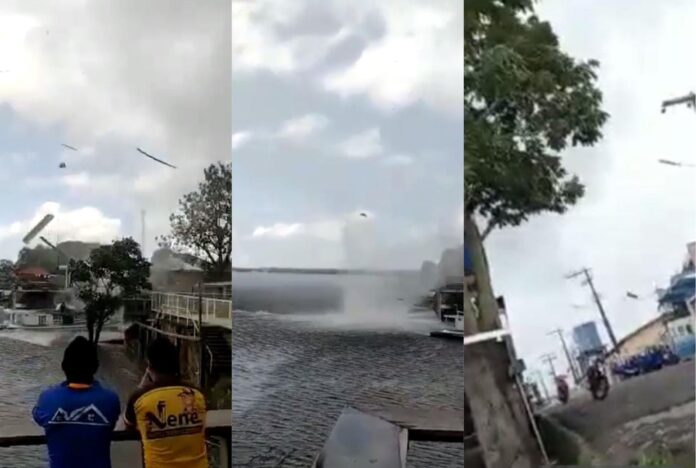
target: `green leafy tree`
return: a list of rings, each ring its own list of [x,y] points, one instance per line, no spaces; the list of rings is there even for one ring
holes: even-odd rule
[[[130,237],[115,241],[110,245],[101,246],[92,250],[88,260],[74,260],[70,261],[71,283],[76,291],[76,295],[84,302],[89,340],[98,344],[103,325],[124,305],[124,301],[139,296],[143,290],[150,289],[150,285],[148,280],[150,273],[150,263],[143,257],[139,244]]]
[[[584,187],[577,177],[566,171],[560,153],[569,146],[592,145],[601,139],[601,128],[609,116],[601,108],[602,96],[596,84],[597,61],[578,61],[563,52],[549,23],[540,20],[534,13],[533,0],[467,0],[464,5],[465,43],[465,242],[471,254],[476,283],[476,299],[465,301],[465,333],[470,334],[499,328],[499,313],[492,287],[483,242],[492,230],[508,226],[516,226],[544,212],[563,213],[584,195]],[[537,466],[537,452],[527,425],[523,407],[512,382],[508,377],[510,360],[490,343],[468,347],[465,363],[466,391],[488,468]]]
[[[206,271],[217,279],[223,279],[230,270],[230,261],[232,249],[232,179],[231,164],[215,163],[204,170],[204,180],[200,183],[197,190],[183,196],[179,201],[179,211],[170,215],[171,234],[161,238],[160,244],[173,249],[190,253],[202,259]]]
[[[16,283],[16,278],[14,270],[15,268],[14,264],[11,260],[5,259],[0,259],[0,289],[13,289]]]

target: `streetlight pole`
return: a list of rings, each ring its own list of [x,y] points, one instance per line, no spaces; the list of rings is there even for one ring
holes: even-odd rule
[[[660,164],[678,167],[687,167],[692,168],[696,167],[696,164],[694,164],[686,162],[675,161],[666,159],[657,159]]]

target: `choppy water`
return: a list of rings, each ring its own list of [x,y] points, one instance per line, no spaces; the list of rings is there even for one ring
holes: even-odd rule
[[[347,284],[345,278],[322,279],[324,285],[337,285],[343,290],[338,300],[333,288],[323,297],[317,288],[320,281],[315,278],[292,277],[293,288],[312,289],[306,311],[296,293],[291,307],[283,301],[284,275],[272,277],[258,275],[256,279],[247,276],[242,282],[248,289],[233,291],[236,305],[254,306],[254,297],[264,292],[264,311],[236,311],[234,316],[233,339],[233,465],[242,467],[308,467],[321,448],[342,410],[347,406],[366,408],[395,403],[407,406],[438,406],[463,410],[463,352],[461,343],[428,337],[428,331],[441,327],[430,311],[409,312],[408,304],[416,294],[413,284],[399,279],[351,278]],[[461,467],[463,463],[463,444],[412,444],[409,454],[409,467]],[[332,300],[336,301],[333,307],[325,307]],[[232,285],[241,283],[234,277]]]
[[[0,332],[0,413],[0,433],[3,427],[14,426],[30,427],[34,424],[31,417],[31,411],[41,391],[48,386],[58,383],[65,378],[60,367],[64,348],[74,335],[48,332],[13,331]],[[134,365],[123,355],[121,346],[116,345],[101,345],[99,378],[106,385],[117,391],[123,401],[137,383],[139,375]],[[0,468],[34,468],[48,466],[46,447],[15,447],[0,449]],[[116,337],[106,333],[103,339]]]

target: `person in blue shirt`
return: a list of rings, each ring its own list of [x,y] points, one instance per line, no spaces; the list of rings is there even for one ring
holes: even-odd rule
[[[112,434],[120,414],[120,405],[118,394],[102,386],[93,378],[99,366],[96,346],[81,336],[75,338],[65,349],[62,367],[67,381],[42,391],[33,412],[34,421],[44,428],[47,440],[50,468],[111,468],[110,449]]]

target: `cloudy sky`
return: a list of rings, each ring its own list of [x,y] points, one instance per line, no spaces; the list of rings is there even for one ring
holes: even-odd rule
[[[57,216],[47,230],[49,239],[107,241],[127,234],[141,240],[140,210],[146,210],[146,250],[151,253],[155,236],[167,233],[169,214],[176,206],[179,196],[195,188],[205,166],[214,161],[229,161],[231,120],[230,1],[178,2],[175,9],[168,0],[107,0],[96,2],[69,0],[58,2],[4,0],[0,5],[0,251],[0,258],[15,259],[25,232],[47,212]],[[179,167],[177,171],[158,164],[136,153],[137,146]],[[74,152],[60,146],[64,142],[80,150]]]
[[[599,314],[592,306],[589,290],[581,285],[580,279],[566,280],[563,275],[585,266],[593,269],[595,281],[618,339],[657,315],[653,287],[667,285],[672,274],[676,273],[686,254],[686,243],[696,239],[694,168],[664,166],[657,159],[668,159],[696,164],[696,111],[684,108],[673,108],[661,115],[659,106],[664,99],[681,96],[696,90],[696,63],[684,46],[696,43],[696,2],[685,0],[668,2],[630,1],[545,0],[539,3],[538,14],[551,22],[565,51],[579,58],[595,58],[601,62],[599,85],[604,92],[606,109],[611,115],[603,141],[591,149],[572,149],[564,155],[567,165],[580,175],[587,187],[587,196],[565,216],[543,215],[523,226],[492,233],[486,242],[496,291],[506,297],[516,345],[530,367],[545,368],[538,359],[541,354],[555,351],[557,368],[567,369],[558,338],[545,335],[556,327],[570,331],[572,326],[588,320],[599,320]],[[638,301],[625,298],[627,290],[646,297]]]
[[[319,2],[304,0],[233,0],[233,115],[232,119],[233,171],[234,265],[241,266],[418,268],[423,260],[438,259],[443,248],[462,243],[462,186],[463,8],[460,1],[446,0],[405,4],[402,0],[330,0]]]

